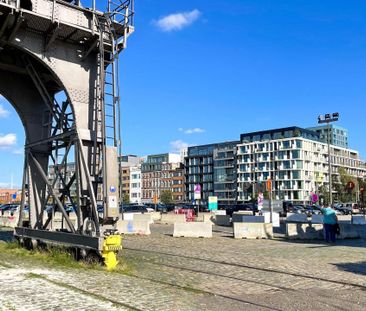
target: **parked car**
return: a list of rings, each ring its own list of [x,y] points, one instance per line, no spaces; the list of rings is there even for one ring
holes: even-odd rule
[[[47,204],[45,210],[47,213],[51,213],[54,209],[55,211],[56,212],[60,212],[59,208],[57,204],[53,205],[51,204]],[[69,213],[72,212],[77,212],[72,204],[66,204],[64,207],[65,211]]]
[[[121,205],[120,206],[120,213],[147,213],[148,211],[146,207],[147,206],[142,205],[132,204],[123,204]]]
[[[298,204],[292,205],[293,204],[289,205],[288,204],[286,214],[289,213],[302,214],[306,214],[306,212],[305,205]]]
[[[155,211],[155,209],[156,207],[156,211],[160,212],[165,213],[172,211],[175,209],[175,206],[170,204],[169,205],[167,204],[158,203],[158,204],[149,203],[144,205],[151,211]]]
[[[317,215],[321,214],[321,210],[320,207],[319,207],[315,205],[307,205],[305,206],[304,207],[304,214],[305,212],[308,216],[315,215],[313,214]]]
[[[258,213],[258,206],[257,204],[249,203],[244,203],[246,204],[242,204],[230,205],[226,207],[226,214],[230,216],[235,212],[242,211],[251,211],[254,215],[257,211]]]
[[[13,212],[18,210],[20,206],[19,204],[4,204],[0,206],[0,212],[3,213],[6,211],[13,211]]]
[[[334,204],[333,207],[334,209],[344,215],[348,215],[352,214],[353,210],[351,206],[346,206],[345,204],[341,203],[336,203],[338,204]]]

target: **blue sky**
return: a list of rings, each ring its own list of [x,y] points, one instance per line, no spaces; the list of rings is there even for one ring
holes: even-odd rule
[[[135,6],[135,33],[129,38],[128,47],[120,57],[120,79],[122,114],[123,153],[143,155],[177,150],[179,146],[200,144],[239,139],[240,133],[264,129],[296,125],[306,127],[315,125],[319,114],[338,111],[341,117],[338,124],[349,129],[350,147],[359,151],[366,158],[365,128],[364,119],[366,111],[366,2],[359,0],[325,0],[319,1],[297,0],[232,0],[228,1],[202,0],[196,1],[138,0]],[[9,182],[13,172],[15,182],[20,183],[23,157],[18,154],[24,142],[22,125],[15,112],[9,104],[0,99],[0,153],[0,186]],[[5,136],[12,133],[16,135],[16,143],[13,136]]]

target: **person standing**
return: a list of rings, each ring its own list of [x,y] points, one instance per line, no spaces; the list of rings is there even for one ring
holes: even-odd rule
[[[335,212],[332,208],[328,206],[329,207],[321,208],[321,211],[324,217],[323,219],[325,239],[327,243],[335,243],[336,241],[336,230],[338,223],[338,219]]]

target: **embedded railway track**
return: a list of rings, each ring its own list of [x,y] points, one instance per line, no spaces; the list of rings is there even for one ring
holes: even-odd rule
[[[348,287],[352,287],[359,290],[366,291],[366,285],[345,281],[338,280],[311,275],[292,272],[275,269],[264,268],[246,264],[229,262],[220,260],[216,260],[198,257],[184,255],[151,250],[134,248],[128,247],[124,247],[124,250],[128,250],[134,252],[147,253],[155,255],[186,259],[195,261],[215,264],[235,268],[239,268],[273,274],[283,275],[294,278],[294,280],[299,279],[303,279],[322,282]],[[177,269],[194,273],[199,273],[214,276],[226,278],[239,281],[245,281],[245,282],[268,286],[278,290],[295,291],[292,287],[280,286],[265,282],[258,281],[237,277],[200,269],[184,267],[185,266],[164,263],[159,260],[155,261],[149,261],[149,264],[162,266],[174,269]]]

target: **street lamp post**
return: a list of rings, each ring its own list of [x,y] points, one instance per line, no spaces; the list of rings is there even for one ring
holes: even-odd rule
[[[339,113],[337,112],[332,114],[327,114],[318,116],[318,124],[322,124],[326,123],[327,125],[327,135],[328,155],[328,165],[329,185],[329,204],[332,205],[332,169],[330,145],[331,141],[331,130],[330,123],[335,122],[339,120]]]

